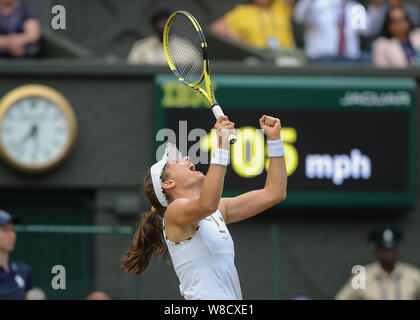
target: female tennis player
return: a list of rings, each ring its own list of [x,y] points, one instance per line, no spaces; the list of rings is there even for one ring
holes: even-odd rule
[[[153,165],[144,181],[144,190],[152,206],[151,210],[145,213],[138,226],[131,247],[125,254],[125,260],[122,269],[139,275],[145,271],[152,256],[167,258],[169,253],[176,273],[180,282],[180,292],[186,300],[241,300],[242,296],[239,279],[234,263],[234,245],[226,224],[244,220],[264,211],[286,198],[287,175],[284,157],[284,147],[280,135],[281,125],[279,119],[264,115],[258,120],[267,137],[268,153],[270,160],[268,174],[264,188],[245,193],[233,198],[222,198],[225,173],[230,157],[229,135],[234,129],[234,123],[230,122],[226,116],[220,116],[215,124],[218,140],[218,147],[215,151],[206,175],[195,170],[194,164],[190,162],[188,157],[181,158],[179,151],[172,144],[167,144],[162,160]]]

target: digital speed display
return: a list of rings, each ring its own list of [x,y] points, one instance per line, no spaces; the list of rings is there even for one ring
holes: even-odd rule
[[[268,77],[250,76],[246,77],[219,76],[215,78],[217,99],[225,112],[238,128],[238,141],[232,148],[230,165],[226,176],[224,194],[230,196],[263,187],[268,167],[267,148],[263,134],[259,130],[258,119],[264,114],[281,118],[282,130],[281,134],[285,144],[285,158],[288,174],[288,187],[286,205],[299,206],[408,206],[414,202],[414,138],[415,82],[409,79],[334,78]],[[204,110],[206,102],[195,92],[167,76],[160,76],[156,78],[157,98],[157,146],[174,137],[163,137],[161,128],[171,129],[176,134],[176,141],[182,152],[208,156],[215,144],[215,137],[211,130],[215,120],[210,110]],[[198,164],[197,169],[206,172],[206,166]],[[199,128],[205,130],[200,134],[190,134]]]

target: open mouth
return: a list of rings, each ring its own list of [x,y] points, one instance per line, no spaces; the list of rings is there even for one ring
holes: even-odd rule
[[[190,163],[188,167],[188,169],[196,174],[201,175],[202,175],[204,174],[200,171],[196,171],[195,166],[193,163]]]

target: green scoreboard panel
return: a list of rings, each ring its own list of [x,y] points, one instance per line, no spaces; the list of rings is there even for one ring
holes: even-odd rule
[[[415,167],[415,126],[416,84],[414,80],[406,78],[381,79],[377,78],[332,77],[238,76],[214,76],[216,98],[231,121],[235,122],[238,132],[238,141],[232,148],[232,157],[225,181],[224,196],[232,196],[264,186],[268,164],[266,143],[259,129],[258,118],[265,114],[280,118],[286,153],[285,157],[288,174],[287,200],[283,204],[294,206],[340,206],[399,207],[412,205],[414,201]],[[200,155],[200,159],[208,159],[215,142],[211,132],[215,119],[201,95],[182,84],[171,76],[162,75],[156,77],[156,134],[157,148],[167,140],[177,144],[184,153]],[[197,168],[205,173],[207,165],[197,164]]]

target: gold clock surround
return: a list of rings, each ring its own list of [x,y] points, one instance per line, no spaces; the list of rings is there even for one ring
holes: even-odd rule
[[[0,156],[10,165],[16,169],[23,172],[33,174],[45,172],[53,169],[60,165],[70,154],[74,146],[77,135],[77,120],[73,109],[67,99],[55,89],[42,85],[31,84],[18,87],[7,93],[0,101],[0,135],[2,131],[2,120],[9,108],[13,106],[18,101],[27,98],[32,98],[36,97],[50,101],[61,110],[67,122],[69,130],[69,136],[63,149],[56,157],[46,164],[41,167],[33,168],[22,165],[13,160],[6,152],[0,138]]]

